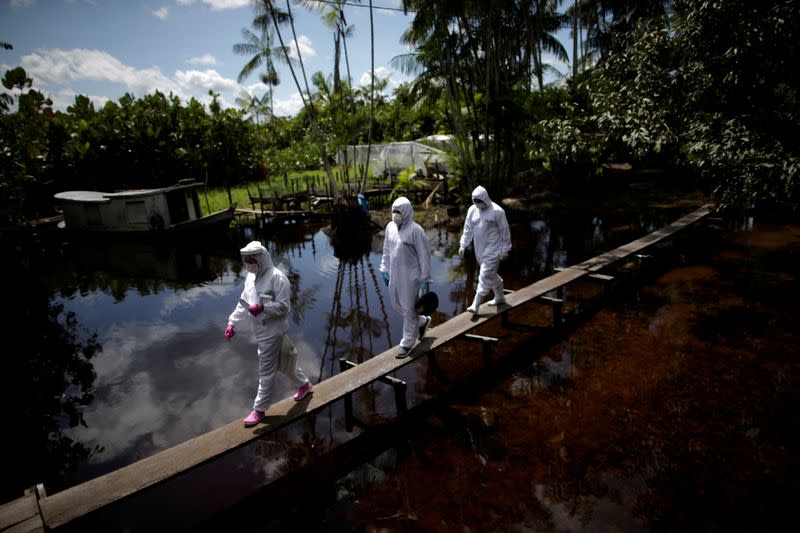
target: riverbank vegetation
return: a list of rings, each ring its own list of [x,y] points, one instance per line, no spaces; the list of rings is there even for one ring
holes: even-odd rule
[[[417,77],[386,97],[379,86],[356,87],[336,62],[333,73],[314,72],[304,93],[305,107],[294,117],[274,117],[268,97],[278,78],[280,46],[292,28],[292,15],[269,2],[255,3],[253,29],[266,38],[233,45],[247,60],[244,69],[264,70],[265,98],[243,98],[239,108],[223,108],[214,93],[208,106],[157,92],[139,97],[129,94],[99,106],[83,95],[65,110],[54,109],[48,96],[30,88],[33,82],[19,66],[5,72],[0,104],[0,222],[3,229],[24,227],[30,220],[53,214],[53,193],[71,189],[113,190],[170,185],[187,177],[224,190],[305,171],[331,175],[332,155],[339,146],[418,139],[433,134],[450,134],[454,147],[450,161],[456,188],[464,195],[479,183],[505,194],[545,183],[579,193],[588,181],[603,181],[611,168],[663,168],[663,180],[689,180],[721,204],[736,206],[796,201],[800,156],[799,78],[792,74],[800,56],[800,7],[792,0],[767,0],[755,6],[703,0],[582,2],[531,1],[434,3],[410,0],[403,3],[415,16],[404,37],[412,52],[395,60],[396,66]],[[554,73],[542,58],[545,51],[565,61],[569,55],[554,33],[567,26],[574,36],[571,71],[547,86]],[[344,51],[348,28],[334,24]],[[327,4],[325,9],[341,14],[345,4]]]

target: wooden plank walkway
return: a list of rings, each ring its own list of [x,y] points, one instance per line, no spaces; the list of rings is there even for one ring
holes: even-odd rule
[[[674,222],[643,237],[603,254],[573,266],[575,268],[583,269],[593,272],[600,270],[608,266],[614,262],[634,254],[674,234],[680,230],[692,224],[705,217],[711,213],[711,206],[707,204],[698,209],[682,217]]]
[[[484,304],[479,315],[473,315],[466,312],[428,330],[427,334],[412,350],[408,358],[396,359],[396,346],[375,356],[351,369],[331,377],[315,385],[312,393],[299,403],[287,398],[272,405],[267,411],[266,422],[252,428],[244,428],[240,419],[115,471],[38,500],[44,524],[49,528],[55,528],[100,508],[147,488],[163,482],[262,437],[265,433],[275,430],[342,399],[359,389],[401,368],[434,349],[468,333],[481,324],[519,306],[584,277],[591,277],[593,272],[665,238],[710,214],[710,207],[704,206],[664,228],[612,251],[572,267],[565,268],[548,277],[507,295],[505,305],[495,308]]]
[[[26,490],[23,497],[0,506],[0,531],[7,533],[39,532],[44,531],[44,525],[38,503],[39,497],[41,497],[44,489],[40,484],[39,486]],[[37,492],[41,493],[37,496]]]

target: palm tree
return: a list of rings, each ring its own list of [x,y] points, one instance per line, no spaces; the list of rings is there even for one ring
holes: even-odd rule
[[[533,72],[537,79],[539,90],[544,92],[544,74],[549,68],[543,62],[542,55],[544,51],[553,55],[559,60],[568,62],[569,58],[563,44],[553,35],[564,25],[564,17],[557,13],[557,4],[562,0],[535,0],[530,2],[528,30],[528,40],[526,50],[532,55]],[[555,70],[550,66],[549,70]]]
[[[247,91],[243,89],[235,100],[235,102],[242,110],[245,114],[249,114],[254,120],[258,127],[259,122],[260,108],[259,110],[260,100],[257,96],[252,95]]]
[[[351,83],[346,41],[352,35],[354,30],[353,26],[347,25],[344,13],[345,0],[332,0],[328,1],[318,0],[297,0],[298,4],[312,11],[322,13],[321,19],[326,26],[334,31],[334,59],[333,82],[333,93],[338,94],[341,89],[340,61],[342,48],[344,51],[345,58],[347,69],[348,83]],[[360,0],[356,0],[350,3],[360,3]]]
[[[339,193],[331,167],[325,143],[317,121],[316,109],[307,98],[310,92],[297,39],[289,0],[286,0],[287,11],[283,12],[276,8],[272,0],[261,0],[255,2],[256,17],[253,22],[254,27],[265,29],[271,24],[275,30],[291,74],[302,100],[304,108],[308,113],[311,124],[312,137],[318,146],[323,164],[329,179],[330,189],[335,199],[339,200]],[[302,73],[307,92],[303,92],[292,62],[289,57],[289,52],[279,27],[287,22],[290,24]]]
[[[252,55],[251,59],[244,65],[237,78],[239,83],[263,65],[265,69],[260,78],[267,87],[267,91],[269,95],[270,111],[272,111],[273,101],[272,102],[273,87],[281,83],[275,65],[275,60],[283,60],[289,56],[279,47],[273,47],[272,26],[262,27],[260,37],[246,28],[242,30],[243,42],[234,45],[233,52],[239,55]]]

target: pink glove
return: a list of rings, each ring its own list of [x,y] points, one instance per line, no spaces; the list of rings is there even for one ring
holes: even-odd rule
[[[253,304],[248,307],[248,311],[254,316],[256,316],[260,314],[263,310],[263,305],[259,302],[260,303]]]
[[[233,337],[234,337],[235,333],[234,328],[232,324],[228,324],[226,328],[224,333],[224,337],[230,342]]]

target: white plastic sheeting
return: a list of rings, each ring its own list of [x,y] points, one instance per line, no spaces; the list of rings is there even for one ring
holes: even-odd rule
[[[373,173],[378,174],[385,171],[394,174],[413,165],[419,174],[427,175],[429,166],[447,170],[446,151],[413,141],[371,145],[369,163]],[[361,165],[367,162],[367,145],[339,147],[336,152],[336,163],[341,165],[348,164],[356,164]]]

